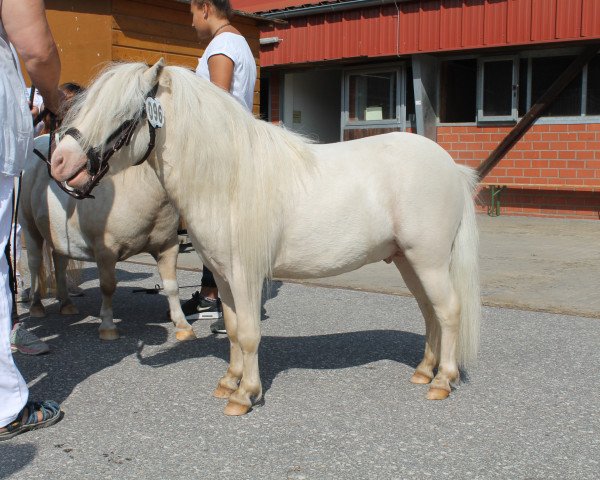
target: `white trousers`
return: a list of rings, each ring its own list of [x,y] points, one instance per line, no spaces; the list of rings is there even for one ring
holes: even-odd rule
[[[9,283],[8,266],[4,252],[11,231],[12,198],[14,187],[14,178],[0,173],[0,427],[6,426],[15,419],[28,400],[28,388],[22,376],[15,365],[10,348],[11,316],[12,302]]]

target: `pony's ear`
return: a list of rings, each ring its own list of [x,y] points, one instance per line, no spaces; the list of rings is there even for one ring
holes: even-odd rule
[[[147,82],[151,85],[155,85],[158,81],[160,75],[165,65],[164,59],[161,57],[155,64],[146,71],[143,75]]]

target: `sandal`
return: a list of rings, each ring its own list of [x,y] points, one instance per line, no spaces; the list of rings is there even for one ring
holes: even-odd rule
[[[0,441],[7,440],[17,435],[29,431],[50,426],[61,420],[64,415],[58,403],[50,400],[39,402],[28,402],[19,414],[16,420],[2,428],[5,431],[0,431]],[[42,415],[42,419],[38,421],[38,414],[40,411]]]

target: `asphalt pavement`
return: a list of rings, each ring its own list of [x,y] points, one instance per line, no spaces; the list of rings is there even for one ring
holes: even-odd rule
[[[369,274],[362,269],[350,280],[321,280],[316,284],[274,281],[264,296],[260,366],[266,404],[243,417],[224,417],[224,401],[212,397],[212,391],[226,368],[228,345],[227,337],[210,335],[207,320],[193,323],[198,340],[182,343],[175,341],[173,325],[165,322],[166,297],[131,292],[160,282],[155,267],[142,263],[120,262],[114,308],[122,338],[113,342],[101,342],[97,336],[100,295],[95,266],[86,263],[83,286],[86,296],[74,300],[82,313],[71,317],[59,316],[57,304],[49,299],[46,319],[26,319],[26,326],[49,343],[52,353],[41,357],[14,356],[31,386],[31,398],[53,398],[61,402],[66,415],[59,424],[0,443],[0,478],[31,479],[228,479],[414,479],[431,478],[506,479],[598,479],[600,447],[599,388],[594,371],[599,361],[600,323],[596,283],[598,270],[598,223],[480,217],[484,300],[489,306],[483,310],[482,342],[478,365],[465,373],[465,380],[445,402],[426,401],[426,388],[408,381],[423,352],[424,324],[414,300],[397,284],[386,282],[377,264]],[[188,253],[178,273],[182,298],[190,297],[200,277]],[[519,300],[509,308],[511,297]],[[497,265],[496,273],[485,270]]]

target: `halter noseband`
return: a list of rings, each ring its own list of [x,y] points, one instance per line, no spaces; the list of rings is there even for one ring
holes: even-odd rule
[[[147,119],[150,137],[146,152],[142,158],[134,164],[136,166],[142,164],[149,156],[155,145],[156,129],[147,118],[146,103],[144,105],[138,113],[131,119],[125,120],[107,139],[101,146],[87,148],[84,152],[88,160],[86,166],[78,171],[69,179],[64,182],[56,182],[60,188],[71,196],[77,199],[90,198],[94,198],[90,193],[105,175],[108,171],[109,167],[109,161],[113,154],[120,150],[124,146],[128,146],[137,127],[142,119]],[[67,183],[85,169],[91,178],[83,190],[74,189],[67,186]],[[81,147],[83,136],[79,130],[75,128],[68,128],[64,135],[70,135]],[[154,98],[157,92],[158,86],[158,82],[150,91],[145,98]],[[112,147],[108,147],[112,142]]]

